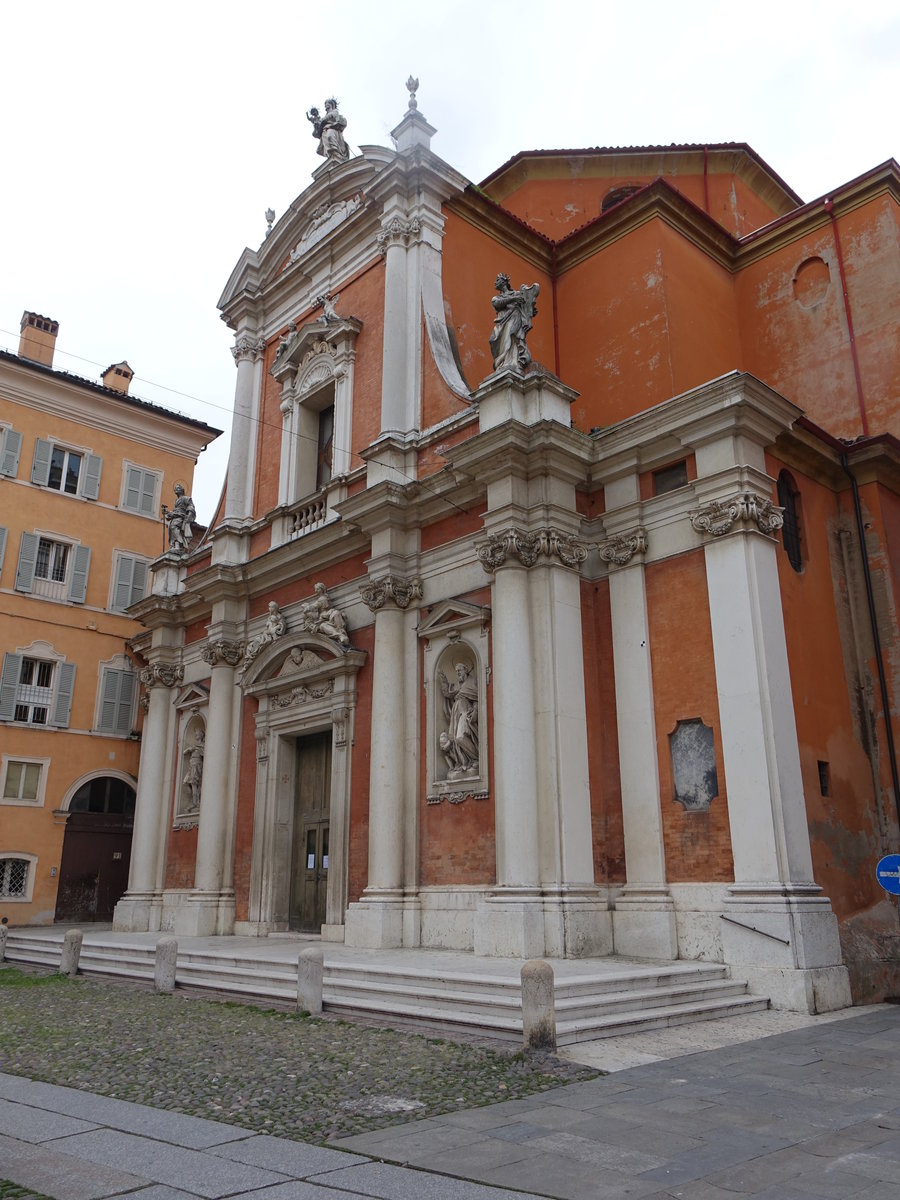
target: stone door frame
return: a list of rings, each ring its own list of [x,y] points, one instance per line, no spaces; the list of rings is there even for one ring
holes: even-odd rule
[[[367,655],[359,650],[343,651],[325,636],[303,633],[281,637],[252,663],[242,683],[245,694],[258,697],[259,707],[255,720],[256,752],[256,778],[248,921],[236,923],[236,931],[261,935],[288,930],[297,738],[331,729],[332,749],[330,796],[330,851],[325,920],[321,933],[325,940],[341,941],[348,898],[351,764],[350,751],[356,702],[356,676]],[[294,668],[292,652],[303,664]]]

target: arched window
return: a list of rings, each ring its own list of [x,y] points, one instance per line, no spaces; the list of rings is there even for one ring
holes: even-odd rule
[[[777,482],[778,504],[783,510],[782,542],[789,561],[794,571],[800,573],[803,568],[803,560],[801,546],[800,505],[800,494],[795,482],[787,471],[780,471]]]
[[[135,803],[135,789],[124,780],[110,776],[99,776],[85,782],[75,793],[69,806],[69,812],[133,815]]]

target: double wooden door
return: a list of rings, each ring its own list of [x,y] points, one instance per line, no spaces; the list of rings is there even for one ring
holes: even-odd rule
[[[290,927],[299,931],[318,932],[325,921],[329,850],[329,836],[332,734],[328,731],[297,739],[290,907]]]

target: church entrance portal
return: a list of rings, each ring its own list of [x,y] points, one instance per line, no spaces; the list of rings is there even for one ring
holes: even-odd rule
[[[332,735],[330,731],[297,738],[289,927],[298,931],[319,932],[326,919],[326,905],[329,853]]]

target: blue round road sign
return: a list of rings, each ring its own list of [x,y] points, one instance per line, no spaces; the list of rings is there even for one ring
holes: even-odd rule
[[[879,861],[876,867],[876,878],[881,887],[888,892],[900,896],[900,854],[892,854],[884,857]]]

